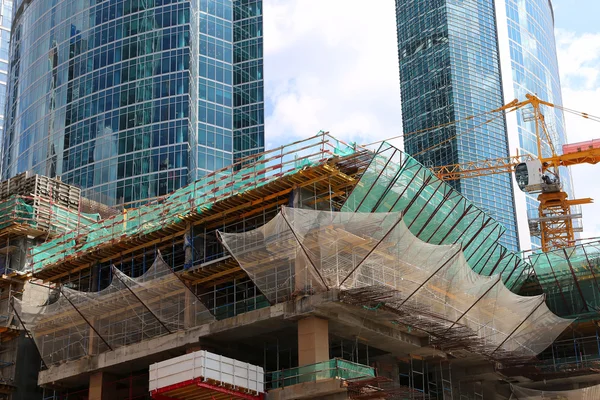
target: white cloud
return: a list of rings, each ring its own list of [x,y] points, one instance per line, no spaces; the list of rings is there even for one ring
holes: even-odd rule
[[[271,0],[264,3],[265,55],[265,69],[267,110],[266,129],[268,146],[275,146],[299,138],[312,136],[320,130],[324,130],[341,139],[364,143],[401,134],[401,112],[396,39],[394,2],[390,0],[373,2],[366,7],[364,2],[344,0]]]
[[[600,116],[600,82],[598,74],[600,70],[600,34],[585,33],[579,34],[563,30],[556,31],[559,66],[561,74],[563,101],[565,107],[587,113],[591,115]],[[581,238],[600,237],[600,213],[596,211],[600,205],[600,165],[590,165],[586,164],[571,167],[574,182],[576,197],[591,197],[598,202],[594,205],[582,206],[584,231]],[[568,142],[572,143],[600,138],[600,124],[571,114],[565,113]]]

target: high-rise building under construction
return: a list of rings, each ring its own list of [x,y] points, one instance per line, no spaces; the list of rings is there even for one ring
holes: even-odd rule
[[[498,0],[494,1],[472,0],[457,2],[449,0],[431,0],[420,2],[396,0],[397,25],[403,121],[406,151],[427,166],[439,166],[506,157],[517,149],[521,152],[537,153],[532,123],[520,113],[506,117],[486,113],[528,93],[533,93],[560,105],[561,100],[556,53],[553,32],[553,10],[549,0]],[[507,228],[502,242],[509,248],[528,247],[540,242],[538,238],[530,238],[526,223],[527,215],[523,198],[515,200],[517,187],[508,174],[475,177],[453,182],[453,186],[476,204],[485,209]],[[565,143],[564,124],[561,111],[556,109],[547,117],[556,132],[556,144]],[[537,201],[532,197],[527,197],[527,209],[537,211]],[[567,193],[571,192],[570,179],[566,171],[563,180]]]
[[[64,0],[52,2],[35,1],[16,1],[13,25],[3,159],[3,177],[8,178],[25,171],[61,178],[64,182],[80,186],[87,197],[112,205],[130,205],[171,192],[208,173],[231,164],[234,160],[262,151],[264,146],[262,51],[262,1],[204,0],[197,2],[170,0],[128,0],[124,1]]]

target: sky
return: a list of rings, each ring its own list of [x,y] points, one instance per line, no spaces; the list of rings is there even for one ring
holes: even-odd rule
[[[394,0],[373,0],[367,3],[356,0],[265,0],[264,5],[264,27],[266,123],[266,145],[270,148],[314,135],[321,129],[340,139],[364,144],[397,136],[402,133],[401,111],[394,4]],[[568,108],[600,116],[600,26],[597,22],[600,14],[600,0],[554,0],[555,31],[562,85],[563,105]],[[600,237],[600,165],[572,166],[576,197],[593,197],[599,204],[583,206],[583,238]],[[572,143],[596,138],[600,139],[600,124],[574,116],[566,115],[568,142]]]

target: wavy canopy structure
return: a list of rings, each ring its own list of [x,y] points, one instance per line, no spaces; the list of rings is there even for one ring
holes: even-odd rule
[[[426,331],[449,345],[461,340],[466,348],[494,358],[532,357],[544,350],[573,321],[555,316],[546,306],[544,296],[523,297],[513,293],[505,287],[499,275],[481,277],[468,265],[460,245],[435,245],[424,242],[410,232],[399,213],[368,213],[336,212],[283,208],[276,217],[260,228],[244,233],[219,233],[223,243],[270,302],[277,303],[290,299],[294,293],[320,292],[335,288],[341,290],[344,301],[361,305],[384,307],[395,312],[398,321]]]
[[[30,305],[15,299],[14,308],[25,327],[31,334],[46,365],[54,364],[108,351],[154,337],[167,334],[214,320],[214,318],[206,308],[173,272],[159,253],[152,266],[141,276],[132,278],[113,267],[113,278],[109,286],[99,292],[83,292],[63,287],[57,300],[51,304],[44,306]]]

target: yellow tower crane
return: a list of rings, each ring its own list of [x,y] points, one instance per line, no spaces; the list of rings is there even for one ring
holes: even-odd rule
[[[503,173],[515,173],[516,180],[520,189],[531,194],[538,194],[539,208],[538,218],[529,220],[532,234],[539,234],[543,251],[575,245],[575,231],[572,220],[581,216],[571,213],[572,206],[592,203],[592,198],[568,199],[568,194],[563,191],[558,168],[587,163],[594,164],[600,161],[600,140],[563,145],[562,154],[557,153],[540,108],[541,106],[558,107],[554,104],[544,101],[533,95],[526,95],[526,100],[522,101],[516,100],[494,111],[503,112],[513,111],[531,106],[533,112],[532,117],[535,124],[535,132],[537,143],[537,156],[530,154],[517,155],[510,157],[449,165],[431,168],[441,180],[454,180]],[[548,145],[550,156],[544,156],[543,137]]]

